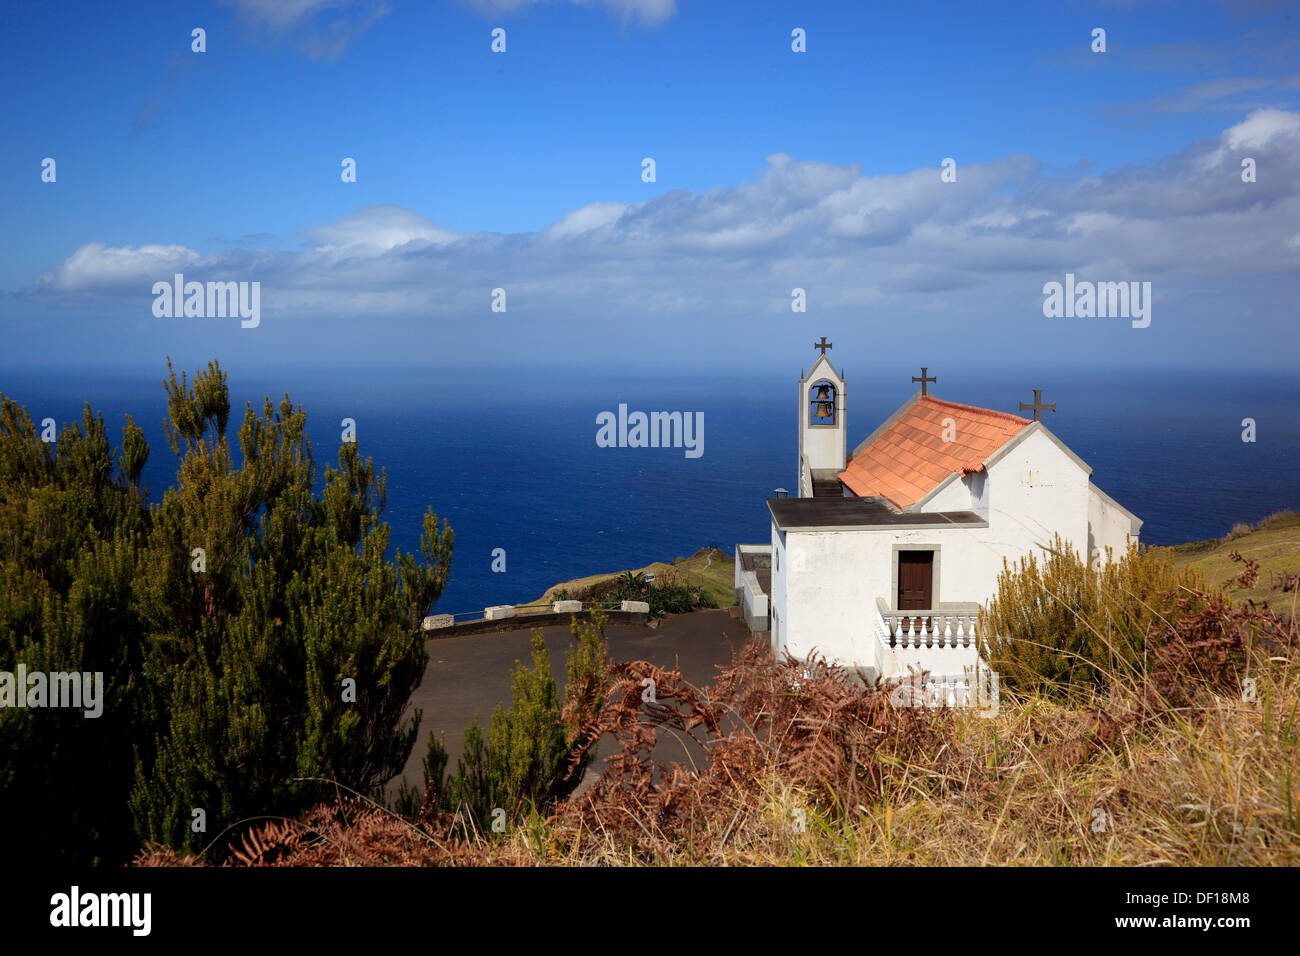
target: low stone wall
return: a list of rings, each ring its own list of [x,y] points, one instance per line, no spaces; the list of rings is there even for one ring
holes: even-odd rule
[[[561,612],[519,613],[509,618],[490,619],[482,618],[432,629],[426,628],[424,632],[426,640],[432,640],[474,634],[502,632],[558,625],[568,625],[573,617],[583,620],[590,619],[590,612],[584,610],[577,612]],[[616,610],[606,610],[605,614],[610,625],[646,625],[648,617],[647,613]]]

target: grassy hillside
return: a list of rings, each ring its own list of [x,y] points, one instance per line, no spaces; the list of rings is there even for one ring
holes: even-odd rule
[[[735,603],[734,577],[734,556],[714,548],[704,548],[689,557],[679,557],[670,563],[655,562],[638,569],[634,569],[634,573],[655,573],[657,583],[674,580],[678,582],[701,587],[714,601],[718,607],[729,607]],[[582,599],[595,585],[614,580],[624,572],[619,571],[593,575],[558,584],[548,589],[535,603],[544,603],[554,600],[557,592],[564,592],[576,599]]]
[[[1261,569],[1259,585],[1251,595],[1256,599],[1267,599],[1278,612],[1293,616],[1300,607],[1300,590],[1296,586],[1296,576],[1300,574],[1300,512],[1284,510],[1253,525],[1237,524],[1225,538],[1183,544],[1174,547],[1176,563],[1180,566],[1190,566],[1201,572],[1212,587],[1223,585],[1240,574],[1242,565],[1230,560],[1229,555],[1234,552],[1260,563]],[[1245,597],[1247,592],[1239,588],[1230,588],[1227,593],[1235,600]]]

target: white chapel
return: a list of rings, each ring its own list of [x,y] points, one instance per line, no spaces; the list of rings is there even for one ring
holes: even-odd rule
[[[1034,418],[942,400],[928,390],[938,380],[922,368],[918,392],[849,452],[844,380],[825,353],[832,345],[822,338],[819,357],[797,386],[798,494],[767,499],[771,530],[769,543],[736,545],[736,590],[751,629],[769,632],[774,653],[803,661],[813,654],[871,678],[895,679],[924,669],[942,687],[968,681],[979,665],[975,636],[978,611],[995,593],[1004,558],[1010,563],[1050,545],[1057,534],[1078,553],[1095,562],[1121,557],[1138,537],[1142,521],[1091,483],[1092,469],[1043,424],[1041,390],[1021,410],[1032,410]]]

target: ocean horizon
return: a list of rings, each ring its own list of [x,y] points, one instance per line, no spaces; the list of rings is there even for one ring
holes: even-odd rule
[[[764,542],[770,533],[764,500],[777,488],[796,489],[795,385],[798,368],[783,378],[768,372],[748,377],[622,375],[485,368],[448,371],[385,369],[349,373],[227,368],[232,408],[228,434],[234,440],[246,400],[260,413],[264,396],[278,403],[284,392],[305,409],[317,469],[336,462],[344,418],[354,418],[360,451],[387,473],[390,547],[415,552],[426,506],[448,521],[456,534],[449,582],[434,610],[439,613],[472,612],[494,604],[527,602],[563,580],[668,561],[712,545],[730,553],[737,542]],[[1094,469],[1093,482],[1143,519],[1142,541],[1161,546],[1223,536],[1238,522],[1253,522],[1279,510],[1300,507],[1300,416],[1294,377],[1269,373],[1250,378],[1210,371],[985,373],[931,369],[940,378],[932,393],[943,399],[1013,412],[1038,386],[1059,411],[1043,413],[1046,425]],[[141,480],[154,503],[175,480],[177,462],[163,436],[165,368],[154,376],[134,370],[5,372],[0,391],[27,407],[34,420],[79,421],[84,401],[103,416],[118,447],[127,412],[144,429],[152,451]],[[689,458],[685,448],[598,447],[597,415],[627,410],[703,413],[702,454]],[[913,394],[906,376],[853,374],[850,366],[846,390],[850,450]],[[1242,442],[1244,418],[1256,420],[1256,443]],[[505,550],[505,572],[493,572],[494,550]]]

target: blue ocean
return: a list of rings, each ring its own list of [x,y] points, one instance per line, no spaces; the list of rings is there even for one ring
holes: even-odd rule
[[[770,535],[763,501],[778,487],[796,488],[796,374],[722,378],[709,374],[658,376],[554,369],[485,367],[473,369],[283,370],[250,372],[229,368],[232,440],[246,400],[259,412],[266,395],[278,402],[284,392],[305,409],[317,467],[335,463],[344,418],[354,418],[360,450],[388,473],[388,522],[394,547],[416,551],[422,515],[429,506],[456,531],[451,579],[435,610],[453,613],[536,599],[551,585],[574,577],[635,567],[716,546],[729,553],[736,542],[762,542]],[[1236,522],[1252,522],[1282,509],[1300,507],[1300,390],[1294,377],[1247,377],[1206,372],[940,372],[932,394],[950,400],[1013,412],[1038,386],[1059,411],[1043,413],[1048,426],[1094,469],[1093,482],[1143,519],[1142,540],[1159,545],[1223,536]],[[144,428],[152,450],[143,479],[155,501],[174,480],[177,464],[163,436],[165,366],[155,372],[86,370],[0,371],[0,390],[28,408],[34,419],[79,420],[84,401],[103,413],[116,443],[127,412]],[[597,415],[622,404],[630,411],[704,412],[703,455],[693,459],[681,448],[609,448],[596,445]],[[915,391],[907,377],[858,375],[847,380],[849,444],[855,446]],[[1256,442],[1242,441],[1243,421],[1255,420]],[[505,572],[492,571],[494,549],[505,549]]]

